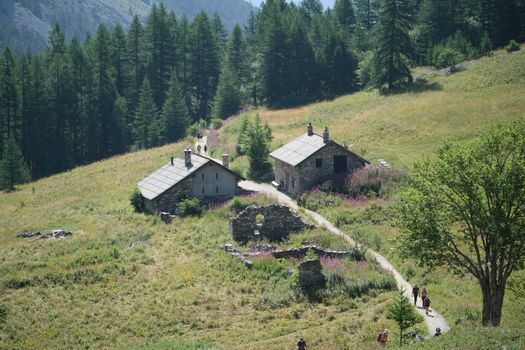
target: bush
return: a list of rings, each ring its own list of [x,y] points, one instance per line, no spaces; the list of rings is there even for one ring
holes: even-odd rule
[[[191,199],[186,199],[181,201],[177,206],[180,215],[184,217],[185,216],[199,216],[201,215],[203,211],[200,200],[198,198],[195,198]]]
[[[223,121],[221,119],[217,118],[213,118],[211,121],[211,125],[212,129],[216,129],[216,130],[221,128],[223,124]]]
[[[316,189],[300,196],[297,201],[299,205],[307,209],[311,210],[316,211],[322,208],[335,207],[342,205],[342,199],[334,194],[329,194],[325,193],[318,189]]]
[[[520,44],[514,40],[510,40],[509,44],[506,47],[505,45],[505,49],[508,51],[506,52],[512,52],[519,51],[520,49]]]
[[[388,197],[397,190],[400,185],[407,181],[408,177],[406,172],[399,170],[390,168],[386,168],[378,166],[373,166],[365,168],[359,169],[349,175],[346,181],[348,189],[349,195],[354,198],[363,197]]]
[[[140,213],[144,213],[145,211],[145,207],[144,200],[139,190],[135,188],[130,197],[130,202],[135,212]]]
[[[437,46],[433,51],[433,55],[432,62],[435,67],[440,68],[452,67],[460,63],[465,60],[465,56],[456,50],[448,47]]]
[[[8,312],[7,308],[4,304],[0,304],[0,326],[6,323]]]

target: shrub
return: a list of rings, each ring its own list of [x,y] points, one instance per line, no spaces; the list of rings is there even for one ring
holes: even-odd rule
[[[446,47],[437,46],[433,53],[433,57],[432,62],[434,66],[438,68],[442,68],[451,67],[456,65],[465,60],[465,57],[459,52],[452,48]]]
[[[200,200],[198,198],[195,198],[191,199],[186,199],[181,201],[177,206],[178,209],[181,216],[199,216],[201,215],[203,210],[201,204]]]
[[[214,129],[220,129],[222,127],[223,123],[223,121],[221,119],[217,118],[213,118],[211,121],[211,127]]]
[[[505,45],[505,49],[508,51],[506,52],[513,52],[518,51],[520,50],[520,46],[519,43],[514,40],[510,40],[509,44],[506,47]]]
[[[325,193],[318,189],[314,190],[306,193],[299,197],[297,201],[298,201],[298,205],[310,210],[316,211],[322,208],[332,207],[336,207],[342,205],[342,199],[334,194],[329,194]]]
[[[0,304],[0,326],[6,323],[8,312],[7,308],[4,304]]]
[[[146,212],[145,211],[145,207],[144,200],[139,190],[135,188],[130,197],[130,202],[135,212],[140,213]]]
[[[373,196],[382,197],[388,197],[400,187],[408,178],[407,174],[405,171],[377,166],[372,166],[365,168],[359,169],[348,176],[346,181],[349,193],[354,198],[362,197],[364,196],[369,197]]]

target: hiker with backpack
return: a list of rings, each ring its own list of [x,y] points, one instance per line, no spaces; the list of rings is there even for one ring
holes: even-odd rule
[[[430,299],[427,295],[425,299],[423,299],[423,308],[425,309],[425,313],[428,317],[429,316],[430,308]]]
[[[302,336],[297,343],[297,350],[307,350],[308,348],[306,343],[303,338]]]

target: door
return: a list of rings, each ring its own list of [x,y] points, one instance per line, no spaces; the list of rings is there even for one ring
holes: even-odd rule
[[[334,156],[334,172],[335,174],[346,173],[347,171],[347,156],[341,155],[338,155]]]

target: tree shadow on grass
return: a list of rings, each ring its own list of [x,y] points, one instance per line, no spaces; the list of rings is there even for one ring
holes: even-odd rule
[[[385,96],[390,96],[406,94],[415,94],[430,91],[442,91],[442,85],[437,82],[429,82],[425,79],[420,79],[415,80],[412,84],[390,90],[380,90],[380,93]]]

